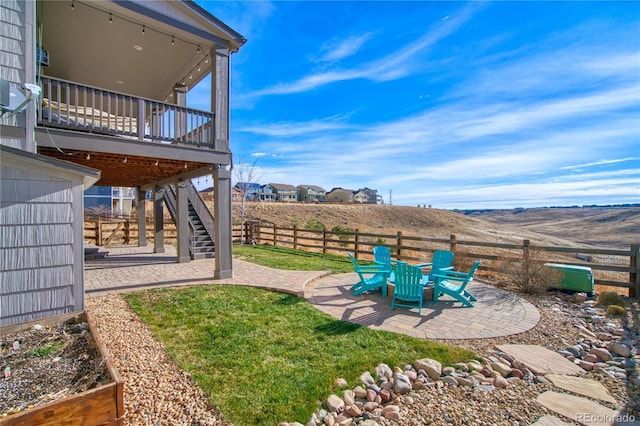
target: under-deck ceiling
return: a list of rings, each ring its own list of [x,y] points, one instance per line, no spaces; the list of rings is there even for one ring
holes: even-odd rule
[[[168,159],[159,159],[141,156],[125,156],[121,154],[101,153],[65,149],[61,151],[51,147],[39,147],[39,153],[44,155],[90,167],[101,171],[101,178],[95,185],[133,187],[150,185],[152,183],[211,166],[206,163],[181,161]]]

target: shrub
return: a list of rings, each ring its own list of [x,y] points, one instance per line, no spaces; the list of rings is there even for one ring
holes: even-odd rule
[[[472,253],[467,252],[463,250],[456,250],[453,262],[454,270],[466,272],[470,270],[474,263],[476,259]]]
[[[607,315],[612,316],[621,316],[625,314],[625,308],[624,306],[614,305],[609,305],[607,309]]]
[[[623,306],[624,303],[620,295],[614,292],[603,292],[598,295],[597,300],[598,305],[604,305],[608,306],[612,305]]]
[[[352,236],[347,233],[349,233],[353,231],[349,229],[341,226],[342,225],[337,225],[332,228],[332,232],[340,233],[344,233],[339,235],[338,234],[338,239],[341,241],[340,246],[345,247],[347,247],[349,242],[352,237]]]
[[[504,274],[508,277],[509,281],[521,291],[527,294],[540,294],[557,285],[561,278],[561,271],[543,266],[545,262],[542,252],[529,250],[527,255],[522,259],[516,259],[503,263]]]
[[[325,229],[325,225],[319,221],[315,219],[310,219],[306,222],[305,227],[305,229],[315,231],[322,231]]]

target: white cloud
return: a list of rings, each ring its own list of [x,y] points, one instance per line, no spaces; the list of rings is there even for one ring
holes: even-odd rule
[[[560,169],[582,169],[586,167],[615,164],[623,162],[636,161],[636,162],[640,161],[640,157],[626,157],[626,158],[607,160],[602,160],[594,162],[582,164],[566,166]]]
[[[482,7],[481,3],[471,3],[460,10],[454,17],[441,22],[421,37],[405,46],[378,59],[368,62],[361,66],[343,70],[338,69],[329,71],[324,71],[306,76],[291,82],[281,83],[248,93],[239,95],[238,106],[262,96],[273,95],[283,95],[303,92],[336,82],[363,78],[378,81],[386,81],[400,78],[408,74],[412,68],[412,58],[422,51],[435,44],[444,38],[452,34],[466,23],[478,9]]]
[[[351,36],[343,40],[333,40],[323,45],[321,49],[322,56],[314,60],[318,62],[335,62],[353,55],[373,36],[373,33],[367,33],[355,36]]]
[[[394,199],[405,204],[429,204],[439,208],[496,208],[548,206],[574,204],[606,204],[623,200],[634,202],[640,201],[640,190],[637,171],[624,171],[603,175],[591,175],[538,179],[522,183],[470,184],[455,184],[444,187],[426,182],[420,190],[408,192],[394,189]],[[582,200],[578,202],[569,200]]]
[[[331,131],[343,130],[349,126],[333,118],[321,120],[315,120],[299,123],[257,123],[249,125],[244,125],[240,124],[234,129],[238,132],[250,133],[260,135],[283,137],[301,136],[306,134]]]

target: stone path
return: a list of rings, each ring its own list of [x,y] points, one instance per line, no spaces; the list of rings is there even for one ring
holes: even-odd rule
[[[583,425],[604,426],[613,425],[619,413],[613,410],[588,399],[564,393],[560,393],[552,391],[548,391],[538,396],[537,402],[554,411]]]
[[[595,399],[597,399],[615,404],[617,401],[610,395],[605,387],[600,383],[590,379],[565,375],[551,374],[546,374],[545,378],[549,379],[555,386],[569,391]]]
[[[584,370],[558,353],[537,345],[514,345],[507,344],[497,346],[498,350],[503,351],[524,364],[536,375],[554,374],[580,375],[585,374]]]

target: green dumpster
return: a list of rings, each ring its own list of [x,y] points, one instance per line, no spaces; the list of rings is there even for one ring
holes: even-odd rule
[[[593,274],[591,268],[584,266],[570,265],[550,263],[546,263],[545,266],[556,270],[560,271],[560,278],[557,287],[560,289],[586,293],[590,296],[592,296],[594,292],[594,283]]]

